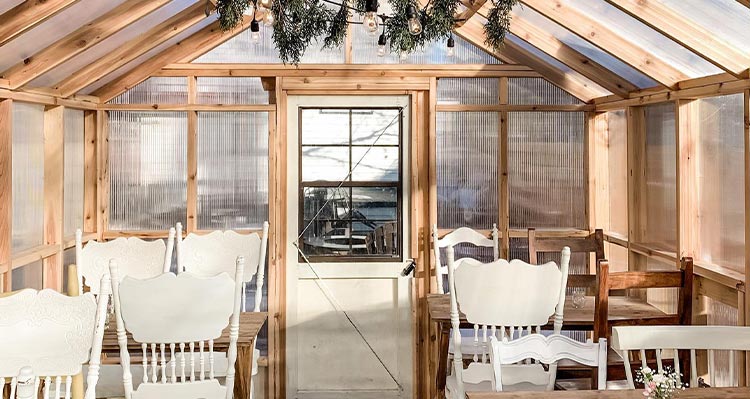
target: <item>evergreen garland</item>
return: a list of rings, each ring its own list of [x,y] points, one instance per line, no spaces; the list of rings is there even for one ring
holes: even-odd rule
[[[322,39],[324,48],[335,48],[343,45],[351,12],[362,15],[365,9],[365,0],[355,0],[351,2],[352,9],[348,8],[346,0],[336,0],[342,3],[338,10],[332,10],[321,0],[274,0],[271,7],[276,21],[273,26],[273,39],[281,60],[285,63],[298,64],[311,42]],[[409,54],[423,47],[430,42],[447,38],[457,22],[455,15],[461,0],[431,0],[426,7],[419,7],[417,0],[385,0],[390,4],[393,14],[385,16],[385,20],[378,21],[385,24],[385,33],[392,52]],[[501,49],[510,21],[510,11],[519,0],[491,0],[493,5],[489,12],[484,28],[487,44],[495,50]],[[249,3],[256,0],[218,0],[216,8],[221,29],[225,31],[234,29],[243,22],[243,14]],[[409,6],[415,6],[423,28],[422,34],[412,35],[408,29],[407,10]]]

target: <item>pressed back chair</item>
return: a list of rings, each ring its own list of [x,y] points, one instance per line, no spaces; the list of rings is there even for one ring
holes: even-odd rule
[[[657,371],[661,372],[665,368],[664,359],[670,356],[673,363],[675,372],[687,375],[688,371],[679,367],[689,363],[689,382],[682,378],[683,383],[688,382],[690,387],[699,387],[696,357],[696,352],[700,350],[708,351],[709,361],[711,364],[716,350],[729,351],[729,373],[731,381],[735,381],[737,374],[735,363],[735,355],[737,351],[750,351],[750,327],[720,326],[619,326],[613,328],[612,337],[612,348],[622,352],[625,363],[625,371],[629,388],[635,388],[635,384],[630,359],[630,354],[638,354],[641,360],[641,367],[648,367],[647,351],[654,351]],[[716,386],[714,373],[709,376],[711,386]],[[681,357],[688,361],[680,361]]]
[[[98,294],[100,290],[99,282],[102,276],[109,273],[109,263],[111,259],[115,259],[120,267],[120,277],[131,276],[138,278],[146,278],[153,277],[170,270],[171,261],[175,236],[175,228],[170,228],[166,245],[163,239],[148,241],[135,237],[121,237],[107,242],[90,241],[83,246],[82,239],[82,232],[79,228],[76,232],[76,262],[78,274],[78,282],[79,292],[83,293],[84,280],[91,293]]]
[[[468,258],[455,261],[453,248],[448,246],[448,273],[450,289],[450,310],[454,348],[453,372],[446,382],[446,398],[463,398],[468,384],[471,390],[492,390],[486,383],[492,381],[493,372],[489,360],[488,338],[496,335],[506,336],[513,339],[534,333],[540,333],[541,326],[548,324],[550,317],[554,315],[553,332],[559,334],[563,325],[563,315],[570,251],[566,248],[562,251],[560,268],[553,262],[538,266],[518,260],[507,261],[502,259],[489,263],[484,263]],[[468,322],[474,325],[474,345],[483,347],[481,359],[476,352],[468,368],[464,371],[461,344],[459,309],[465,314]],[[548,372],[539,364],[529,364],[521,368],[514,368],[512,372],[524,375],[539,374],[546,377],[547,384],[533,388],[551,390],[554,385],[557,364],[551,364]]]
[[[604,242],[604,237],[603,230],[597,229],[592,233],[585,237],[578,238],[570,237],[540,238],[536,236],[536,229],[528,228],[528,239],[529,263],[534,264],[538,264],[539,254],[546,254],[559,253],[565,247],[570,248],[572,254],[578,253],[582,253],[586,255],[586,265],[588,265],[589,259],[592,254],[596,265],[601,260],[605,259]],[[568,287],[583,288],[590,294],[594,293],[596,289],[596,276],[587,271],[584,273],[577,274],[573,270],[569,276]]]
[[[211,277],[202,277],[189,273],[165,273],[150,279],[142,280],[126,277],[118,284],[118,269],[115,260],[110,264],[110,272],[113,277],[113,295],[121,362],[123,369],[123,382],[126,399],[190,398],[218,399],[222,398],[231,399],[233,395],[243,275],[245,269],[244,258],[238,257],[233,278],[224,273]],[[216,376],[214,352],[214,339],[219,338],[229,323],[229,345],[225,384],[221,385]],[[134,392],[128,346],[127,333],[131,334],[134,341],[141,344],[142,364],[144,371],[142,382]]]
[[[539,334],[531,334],[515,340],[508,340],[506,336],[499,340],[495,336],[491,337],[491,349],[490,356],[494,374],[493,387],[494,391],[503,391],[503,373],[510,365],[531,359],[546,364],[551,365],[561,360],[566,359],[598,369],[598,385],[600,390],[606,386],[607,360],[607,339],[602,339],[595,343],[589,341],[582,343],[565,336],[557,334],[546,336]],[[523,382],[539,386],[549,384],[551,375],[532,374],[530,380]]]
[[[0,393],[2,392],[7,378],[14,378],[22,368],[28,367],[37,375],[33,377],[34,393],[43,382],[43,397],[47,399],[51,397],[70,399],[73,378],[81,373],[83,364],[88,363],[87,388],[85,394],[86,399],[96,399],[96,386],[99,378],[100,360],[110,288],[110,276],[104,275],[101,280],[102,290],[98,298],[89,293],[80,296],[70,297],[49,289],[41,290],[26,289],[0,299],[0,374]],[[14,388],[15,380],[11,382],[11,392]],[[23,378],[29,378],[26,371]]]
[[[438,232],[437,225],[433,225],[432,229],[433,243],[433,251],[435,259],[436,273],[436,281],[438,292],[443,294],[447,293],[444,287],[443,278],[448,272],[447,266],[443,266],[440,254],[440,248],[454,247],[460,244],[471,244],[478,247],[492,248],[493,260],[499,260],[499,234],[496,225],[493,226],[490,238],[477,231],[467,227],[460,227],[447,234],[441,239]]]

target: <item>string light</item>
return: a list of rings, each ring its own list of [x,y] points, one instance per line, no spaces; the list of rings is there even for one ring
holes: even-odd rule
[[[411,34],[416,36],[422,33],[422,25],[419,18],[415,5],[409,5],[407,9],[408,27]]]
[[[452,32],[451,32],[447,41],[447,49],[446,53],[447,57],[454,57],[455,53],[455,42],[453,37]]]
[[[378,47],[377,54],[380,58],[381,57],[385,56],[386,52],[386,42],[387,44],[385,33],[385,28],[382,33],[379,37],[378,42]]]
[[[250,16],[254,16],[255,12],[256,12],[255,3],[251,1],[249,2],[248,3],[246,10],[245,8],[244,14]]]
[[[378,15],[377,17],[378,1],[376,0],[366,0],[365,11],[363,18],[363,25],[366,29],[370,35],[374,36],[377,32],[378,28]]]
[[[260,29],[258,21],[255,19],[253,19],[250,25],[251,35],[251,41],[255,44],[259,43],[260,39],[260,35],[259,31]]]
[[[267,9],[270,9],[272,4],[272,0],[258,0],[260,6]]]

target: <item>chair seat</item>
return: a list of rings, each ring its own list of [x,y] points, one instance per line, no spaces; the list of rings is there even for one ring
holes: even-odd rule
[[[549,374],[541,364],[532,364],[524,365],[508,365],[502,366],[502,371],[503,387],[504,391],[545,391],[549,380]],[[464,390],[467,392],[487,392],[492,391],[493,368],[489,363],[472,363],[469,367],[463,370],[464,380]],[[456,391],[457,382],[454,374],[446,377],[446,398],[454,398],[450,395]]]
[[[201,381],[177,384],[143,383],[132,393],[132,399],[218,399],[225,398],[227,389],[216,380],[205,380]]]

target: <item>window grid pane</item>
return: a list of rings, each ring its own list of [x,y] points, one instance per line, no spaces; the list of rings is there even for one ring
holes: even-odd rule
[[[12,120],[12,221],[12,252],[16,253],[43,244],[44,212],[44,105],[14,102]]]
[[[238,104],[242,105],[251,104],[269,104],[269,96],[268,92],[264,90],[260,78],[254,77],[197,77],[197,104]]]
[[[642,222],[644,235],[642,241],[672,251],[676,250],[676,148],[675,125],[675,106],[672,102],[645,107],[646,140],[645,147],[645,218]]]
[[[120,95],[109,101],[110,104],[186,104],[188,88],[187,79],[183,77],[151,77],[128,90]]]

